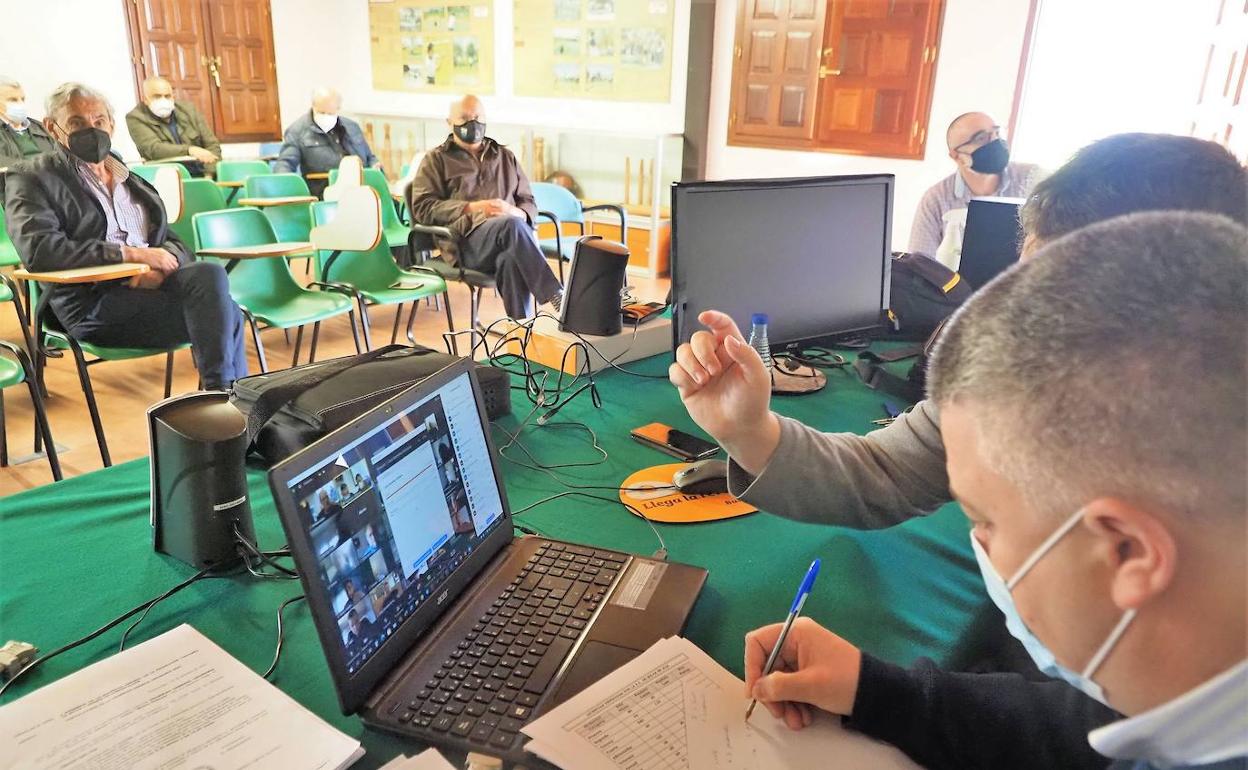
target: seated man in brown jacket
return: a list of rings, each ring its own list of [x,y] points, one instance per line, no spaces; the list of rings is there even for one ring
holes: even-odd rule
[[[563,290],[540,249],[535,234],[537,210],[528,180],[513,153],[485,134],[485,108],[477,96],[468,95],[452,104],[448,121],[452,131],[446,142],[428,152],[408,190],[408,203],[414,221],[422,224],[445,226],[455,234],[457,243],[438,243],[444,259],[451,264],[462,263],[464,267],[495,275],[508,317],[519,319],[534,315],[532,299],[558,307]]]

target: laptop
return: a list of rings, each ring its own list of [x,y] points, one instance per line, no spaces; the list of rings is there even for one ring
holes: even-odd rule
[[[656,641],[681,632],[707,576],[706,569],[535,536],[516,537],[472,362],[461,359],[272,468],[269,480],[343,713],[358,714],[370,726],[453,750],[481,752],[530,766],[546,766],[523,748],[522,726],[650,647]]]
[[[1019,209],[1026,199],[1006,197],[977,197],[969,201],[958,273],[975,289],[981,288],[998,275],[1018,261],[1021,248],[1021,231],[1019,219]]]

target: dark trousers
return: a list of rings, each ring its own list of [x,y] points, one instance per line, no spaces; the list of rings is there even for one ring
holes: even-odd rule
[[[543,303],[550,301],[561,289],[558,280],[546,261],[533,230],[524,218],[508,216],[495,216],[473,229],[461,243],[460,258],[466,268],[496,275],[498,289],[509,317],[518,319],[533,316],[532,297]]]
[[[189,342],[205,389],[228,389],[233,382],[247,374],[243,315],[230,295],[227,276],[220,264],[196,261],[171,273],[156,290],[132,289],[122,283],[103,291],[98,302],[85,319],[68,331],[75,339],[109,347],[140,347],[163,348]]]

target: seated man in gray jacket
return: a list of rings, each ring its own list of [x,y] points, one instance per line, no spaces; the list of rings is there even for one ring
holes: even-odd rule
[[[348,155],[359,156],[364,167],[378,167],[378,160],[371,150],[358,123],[339,114],[342,104],[342,97],[335,89],[319,88],[313,92],[311,110],[297,119],[285,130],[278,158],[274,167],[274,172],[297,172],[305,175],[326,173],[337,168],[342,158]],[[311,194],[320,197],[329,181],[320,178],[307,180]]]
[[[791,518],[868,529],[890,526],[930,512],[951,500],[937,408],[925,400],[888,426],[866,435],[824,433],[769,411],[769,383],[747,381],[735,360],[751,351],[733,320],[722,313],[707,310],[698,319],[708,327],[679,348],[669,374],[692,418],[730,454],[729,483],[731,493],[769,512]],[[1105,138],[1079,151],[1066,165],[1038,185],[1022,210],[1025,259],[1041,244],[1095,222],[1124,213],[1155,210],[1183,210],[1219,213],[1248,225],[1248,171],[1222,146],[1195,138],[1156,134],[1123,134]]]

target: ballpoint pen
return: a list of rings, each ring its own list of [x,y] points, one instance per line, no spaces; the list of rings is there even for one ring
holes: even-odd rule
[[[811,591],[821,565],[820,559],[815,559],[811,564],[797,592],[786,619],[775,644],[766,661],[761,676],[766,676],[771,673],[793,624],[799,615]],[[757,703],[757,699],[752,699],[744,717],[748,720]]]

